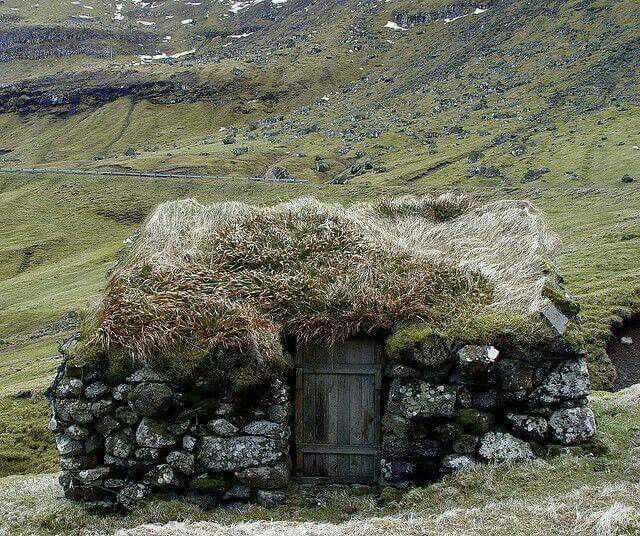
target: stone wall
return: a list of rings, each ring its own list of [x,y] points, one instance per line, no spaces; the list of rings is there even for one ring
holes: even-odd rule
[[[76,367],[66,361],[49,392],[53,410],[51,425],[61,459],[61,483],[67,497],[82,501],[95,512],[131,507],[153,493],[170,491],[205,494],[216,503],[252,500],[269,507],[281,503],[291,472],[291,430],[292,418],[291,387],[276,379],[263,388],[239,394],[202,378],[183,385],[150,368],[142,368],[116,381],[93,366]],[[430,330],[397,331],[389,340],[384,375],[380,484],[402,487],[431,481],[445,474],[478,463],[532,458],[550,444],[568,446],[586,442],[595,435],[595,419],[587,405],[589,378],[586,363],[580,352],[561,344],[556,349],[468,345],[454,347]],[[402,338],[402,345],[395,344],[394,338]]]
[[[232,502],[240,500],[253,500],[265,506],[274,506],[282,502],[290,473],[289,448],[291,407],[287,385],[275,380],[259,394],[240,396],[201,384],[179,385],[170,381],[168,377],[148,368],[137,370],[120,382],[110,382],[103,372],[63,364],[49,393],[53,411],[50,427],[56,435],[56,444],[61,460],[60,482],[68,498],[83,501],[90,510],[103,512],[130,507],[154,493],[169,491],[205,494],[216,502]]]
[[[586,442],[595,435],[595,421],[593,413],[587,406],[589,379],[586,363],[582,357],[570,354],[552,355],[545,351],[526,351],[488,346],[466,345],[453,354],[433,340],[423,340],[404,349],[403,359],[412,364],[388,364],[384,372],[390,385],[382,421],[382,477],[386,483],[401,486],[433,478],[478,463],[531,458],[547,444],[567,446]]]

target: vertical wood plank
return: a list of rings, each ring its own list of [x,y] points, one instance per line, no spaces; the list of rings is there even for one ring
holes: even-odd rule
[[[297,465],[306,476],[344,477],[354,480],[374,479],[377,471],[378,454],[337,453],[330,450],[351,446],[358,446],[378,448],[379,438],[379,402],[380,376],[373,366],[381,362],[381,345],[373,339],[359,338],[328,348],[316,345],[297,349],[296,362],[299,367],[309,366],[314,370],[298,371],[296,383],[296,426],[302,429],[296,431],[296,441],[308,445],[318,445],[318,452],[308,451],[296,453]],[[358,372],[343,371],[349,364],[359,367]],[[368,365],[372,365],[371,372],[360,370]]]

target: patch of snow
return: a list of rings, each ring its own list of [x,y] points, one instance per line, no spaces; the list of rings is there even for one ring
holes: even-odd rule
[[[396,23],[393,21],[388,21],[384,27],[385,28],[389,28],[395,30],[404,31],[408,31],[408,28],[405,28],[400,26]]]
[[[194,53],[196,52],[195,48],[190,50],[170,55],[168,55],[165,53],[153,55],[140,55],[139,58],[143,61],[159,60],[170,59],[177,59]]]
[[[247,37],[253,34],[255,32],[245,32],[247,33],[230,35],[229,38],[234,39],[238,39]]]
[[[632,345],[633,343],[633,339],[630,337],[621,337],[620,342],[623,344],[628,345]]]
[[[181,21],[181,24],[185,25],[187,24],[191,24],[193,21],[193,19],[185,19]]]
[[[476,8],[473,14],[476,15],[484,13],[488,10],[487,9],[477,8]]]
[[[155,22],[146,21],[138,20],[137,23],[146,26],[152,26],[156,24]]]
[[[229,11],[235,14],[243,10],[254,6],[260,4],[265,0],[244,0],[236,1],[232,0],[231,7],[230,5]]]
[[[447,24],[466,17],[470,14],[465,14],[452,18],[445,18],[444,21]]]

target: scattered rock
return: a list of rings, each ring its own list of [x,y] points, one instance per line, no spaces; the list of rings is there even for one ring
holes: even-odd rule
[[[549,426],[552,436],[559,442],[564,445],[573,445],[586,442],[593,438],[596,432],[596,426],[594,414],[590,408],[585,407],[575,408],[561,409],[552,414],[549,420]]]
[[[500,462],[511,460],[517,460],[530,459],[534,457],[533,453],[528,443],[507,433],[497,432],[489,432],[481,438],[478,453],[484,460],[491,463]]]

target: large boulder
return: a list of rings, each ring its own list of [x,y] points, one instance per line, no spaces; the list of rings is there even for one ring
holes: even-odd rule
[[[447,385],[435,385],[419,380],[396,379],[391,383],[387,411],[409,419],[416,418],[450,417],[454,414],[456,398],[456,389]]]
[[[172,400],[172,393],[171,389],[167,384],[161,383],[141,383],[127,396],[128,403],[132,410],[141,415],[149,417],[160,415],[166,411]]]
[[[168,432],[162,424],[145,416],[141,421],[136,431],[136,440],[139,445],[144,447],[159,448],[163,448],[172,446],[176,444],[176,438]]]
[[[478,453],[486,462],[500,462],[512,460],[532,459],[534,455],[528,443],[507,433],[497,432],[488,432],[481,438]]]
[[[227,438],[208,436],[203,438],[202,445],[198,454],[198,460],[208,471],[232,471],[249,467],[269,465],[280,460],[285,453],[282,442],[260,436],[248,436]]]
[[[562,409],[553,413],[549,419],[549,426],[552,436],[559,442],[564,445],[573,445],[585,442],[593,438],[596,432],[596,425],[594,415],[590,408],[584,407],[576,408]]]
[[[560,403],[567,400],[571,400],[588,397],[589,391],[589,376],[586,361],[581,359],[570,359],[563,362],[552,372],[546,378],[533,392],[528,399],[532,405],[543,404],[553,404]]]

